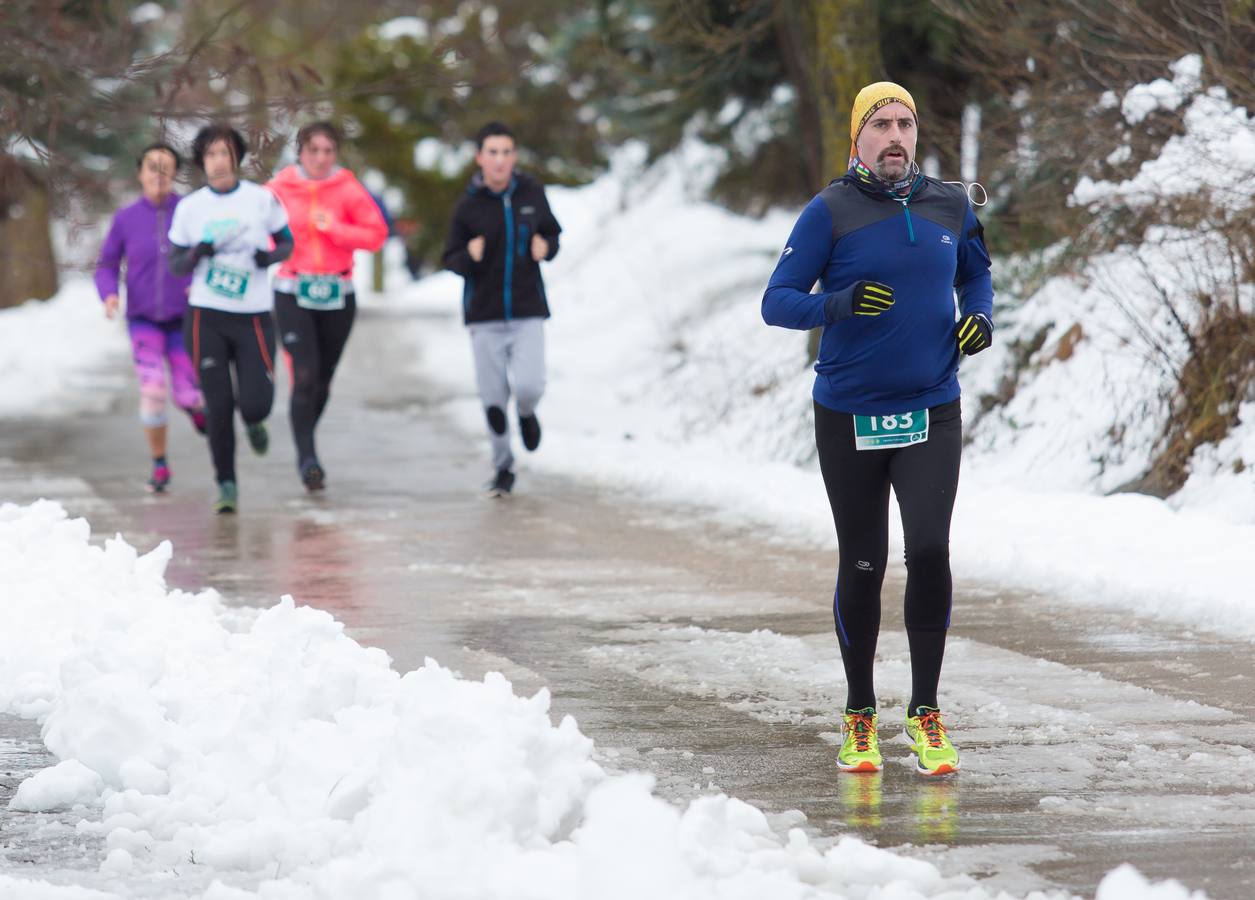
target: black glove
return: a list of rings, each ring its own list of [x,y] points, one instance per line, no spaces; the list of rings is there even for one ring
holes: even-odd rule
[[[890,286],[872,281],[861,281],[854,284],[851,288],[831,294],[825,302],[825,314],[828,322],[833,322],[848,318],[853,315],[870,316],[878,316],[892,307],[894,303],[894,291]]]
[[[259,249],[254,252],[254,262],[257,267],[263,269],[267,268],[271,264],[270,251]]]
[[[992,343],[993,326],[989,318],[985,314],[977,313],[965,316],[956,327],[955,334],[959,350],[964,354],[970,356],[988,348]]]
[[[204,239],[195,246],[195,256],[197,260],[203,258],[212,257],[215,253],[215,248],[213,243]]]
[[[854,285],[852,310],[854,315],[877,316],[890,309],[895,303],[893,287],[881,283],[870,281],[861,281]]]

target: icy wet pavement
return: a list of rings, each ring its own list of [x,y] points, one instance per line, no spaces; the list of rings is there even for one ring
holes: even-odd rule
[[[830,616],[832,554],[784,546],[762,530],[724,526],[703,510],[656,506],[640,498],[521,470],[517,496],[506,503],[480,499],[477,489],[487,473],[482,437],[458,433],[440,415],[444,403],[469,403],[403,377],[405,315],[368,309],[362,314],[319,441],[331,488],[324,497],[307,498],[297,482],[283,408],[271,419],[273,447],[260,461],[240,446],[241,515],[213,517],[207,454],[184,422],[176,422],[171,458],[176,478],[167,497],[142,493],[144,451],[128,395],[110,415],[4,425],[0,447],[0,498],[21,501],[48,494],[91,520],[98,538],[118,531],[142,549],[167,536],[177,551],[167,576],[175,587],[214,586],[236,603],[271,604],[282,592],[334,613],[361,640],[385,648],[403,670],[430,656],[470,677],[498,668],[524,693],[548,686],[556,714],[571,713],[599,746],[603,764],[654,771],[665,795],[679,800],[715,790],[731,793],[789,821],[801,809],[814,835],[850,833],[927,858],[947,873],[969,872],[1017,894],[1054,885],[1090,895],[1101,874],[1127,860],[1154,878],[1175,877],[1215,898],[1255,896],[1250,847],[1255,844],[1255,669],[1246,644],[1140,622],[1120,613],[1074,609],[1046,597],[960,585],[942,693],[965,758],[962,774],[933,782],[914,776],[897,730],[908,674],[899,610],[900,582],[889,580],[878,673],[888,765],[882,776],[838,776],[833,767],[834,713],[844,698]],[[91,847],[51,838],[63,833],[50,820],[9,815],[2,858],[9,867],[90,865]],[[9,720],[4,725],[14,772],[39,764],[34,726]]]

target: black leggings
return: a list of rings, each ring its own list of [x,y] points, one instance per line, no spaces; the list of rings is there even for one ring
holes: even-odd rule
[[[185,346],[191,354],[206,404],[207,432],[216,478],[219,483],[236,480],[234,418],[237,401],[241,416],[247,425],[263,421],[270,413],[274,399],[273,362],[275,344],[272,318],[269,313],[231,313],[209,308],[191,307],[184,319]],[[235,372],[235,385],[232,380],[231,363]]]
[[[961,450],[961,403],[957,400],[930,409],[928,441],[891,449],[856,451],[852,416],[815,404],[816,438],[820,466],[837,530],[839,561],[833,613],[847,679],[847,708],[876,707],[873,667],[881,614],[880,594],[888,555],[888,504],[891,485],[898,500],[903,527],[907,575],[904,610],[912,667],[912,694],[909,711],[920,705],[937,706],[937,691],[951,609],[952,582],[949,561],[949,532],[958,479]]]
[[[347,294],[343,308],[338,310],[309,310],[298,305],[293,293],[275,292],[275,311],[283,346],[288,355],[291,378],[290,419],[297,456],[298,467],[307,460],[316,458],[314,430],[328,402],[331,382],[352,328],[356,306],[354,293]]]

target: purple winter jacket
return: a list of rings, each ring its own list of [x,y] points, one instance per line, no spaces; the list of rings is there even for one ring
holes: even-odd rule
[[[180,197],[170,194],[159,209],[143,197],[116,213],[101,249],[95,273],[95,284],[102,300],[118,292],[121,259],[126,258],[126,314],[128,319],[141,319],[159,323],[182,319],[188,306],[187,292],[193,276],[176,277],[168,269],[168,259],[170,247],[168,236],[170,221]]]

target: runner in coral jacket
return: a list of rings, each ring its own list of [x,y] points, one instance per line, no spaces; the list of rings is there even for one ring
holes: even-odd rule
[[[351,172],[337,165],[340,132],[329,122],[317,122],[304,126],[297,135],[298,164],[285,168],[267,185],[284,203],[296,246],[290,258],[283,263],[274,281],[276,314],[282,344],[288,356],[292,381],[290,415],[300,477],[309,492],[323,489],[326,475],[315,451],[314,430],[328,402],[330,384],[352,327],[356,306],[352,279],[354,250],[378,251],[386,240],[388,229],[378,205]]]

